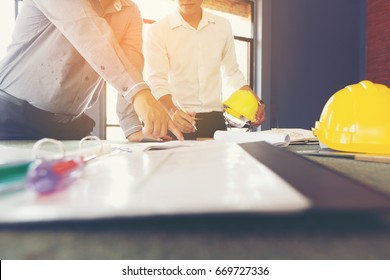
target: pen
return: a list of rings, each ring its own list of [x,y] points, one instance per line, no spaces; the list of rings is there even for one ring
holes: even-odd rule
[[[181,105],[177,100],[176,103],[179,107],[179,109],[188,114],[188,113]],[[191,124],[196,131],[198,131],[197,126],[196,128],[195,124],[192,124],[191,122]]]
[[[32,162],[30,161],[20,161],[18,162],[4,163],[0,163],[0,193],[11,191],[24,188],[24,180],[26,176],[29,167]]]
[[[389,156],[383,155],[363,154],[351,153],[338,152],[334,151],[322,151],[304,150],[302,151],[297,151],[297,153],[304,155],[320,156],[325,157],[331,157],[338,158],[351,159],[361,161],[375,162],[386,163],[390,163],[390,154]]]

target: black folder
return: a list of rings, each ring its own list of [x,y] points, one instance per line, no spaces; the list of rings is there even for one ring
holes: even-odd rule
[[[271,169],[305,196],[311,200],[312,204],[308,211],[349,211],[390,210],[390,198],[387,194],[380,192],[365,184],[318,163],[310,160],[296,153],[280,148],[276,147],[265,142],[250,143],[240,144],[241,147],[259,161]]]

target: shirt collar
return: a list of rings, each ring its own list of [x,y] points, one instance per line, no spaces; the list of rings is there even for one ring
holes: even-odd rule
[[[175,12],[171,14],[169,22],[170,22],[170,28],[173,29],[174,29],[180,26],[189,27],[191,26],[185,21],[177,9]],[[202,18],[199,24],[198,29],[200,29],[204,27],[209,23],[215,23],[215,18],[213,14],[209,13],[202,9]]]

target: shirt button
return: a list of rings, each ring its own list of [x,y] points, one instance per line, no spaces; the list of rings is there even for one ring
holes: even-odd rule
[[[120,1],[118,1],[114,3],[114,8],[115,6],[116,11],[120,11],[122,9],[122,5]]]
[[[128,87],[123,87],[122,91],[123,90],[125,93],[128,89]]]

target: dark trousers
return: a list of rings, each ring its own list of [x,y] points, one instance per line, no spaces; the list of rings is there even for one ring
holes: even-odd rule
[[[95,125],[95,121],[83,113],[79,118],[66,122],[61,122],[56,121],[56,115],[52,113],[37,108],[25,101],[14,97],[0,90],[0,140],[36,140],[47,137],[62,140],[78,140],[86,136],[90,135]]]
[[[227,130],[224,115],[223,117],[223,112],[213,111],[214,112],[198,113],[195,115],[196,120],[196,126],[198,130],[193,133],[184,133],[184,140],[195,140],[199,138],[213,138],[215,130]],[[177,138],[171,133],[172,138],[175,139]]]

